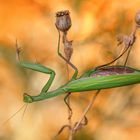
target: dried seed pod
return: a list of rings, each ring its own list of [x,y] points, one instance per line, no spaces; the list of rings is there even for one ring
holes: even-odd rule
[[[67,10],[63,11],[60,11],[56,13],[56,21],[55,26],[56,24],[57,29],[63,32],[66,32],[70,29],[71,25],[71,19],[69,13],[69,11]]]
[[[135,18],[135,22],[139,25],[140,25],[140,12],[139,10],[136,14]]]
[[[64,44],[64,52],[66,57],[69,62],[73,53],[72,42],[72,41],[66,41]]]

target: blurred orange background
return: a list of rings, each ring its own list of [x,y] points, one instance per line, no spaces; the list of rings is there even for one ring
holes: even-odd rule
[[[67,108],[63,101],[64,96],[56,97],[45,101],[34,103],[29,105],[22,120],[23,110],[18,113],[11,119],[5,123],[4,122],[11,116],[24,104],[22,100],[23,93],[26,92],[32,95],[37,95],[50,76],[23,69],[19,67],[16,62],[15,47],[15,41],[18,40],[18,44],[22,49],[21,55],[22,59],[31,62],[37,62],[53,69],[57,74],[52,86],[51,85],[51,90],[55,89],[61,85],[67,82],[66,64],[57,54],[57,46],[58,34],[55,25],[55,13],[60,10],[69,10],[72,20],[72,26],[68,34],[69,40],[73,40],[73,46],[74,52],[71,61],[76,65],[79,70],[79,75],[87,70],[108,62],[117,56],[122,48],[116,46],[116,35],[121,33],[128,34],[131,32],[135,24],[134,20],[135,14],[140,8],[140,0],[134,0],[70,0],[72,1],[64,0],[53,0],[49,1],[45,0],[1,0],[0,3],[0,83],[0,140],[52,140],[57,133],[61,126],[68,123],[67,116]],[[89,112],[87,116],[89,121],[88,125],[86,126],[75,135],[74,140],[138,140],[140,139],[140,93],[139,95],[140,85],[132,85],[132,86],[103,90],[97,99],[94,107]],[[91,97],[94,92],[86,92],[82,94],[78,93],[73,93],[71,97],[71,103],[73,110],[73,123],[77,121],[90,100]],[[140,68],[140,47],[140,34],[138,31],[136,40],[130,56],[128,65],[136,68]],[[68,131],[65,130],[57,139],[68,139]],[[119,64],[125,60],[122,58]],[[70,68],[70,76],[73,72]]]

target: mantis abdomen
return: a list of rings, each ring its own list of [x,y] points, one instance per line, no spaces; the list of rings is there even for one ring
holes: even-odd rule
[[[140,71],[129,67],[115,66],[110,66],[112,67],[101,68],[98,70],[92,71],[88,77],[84,77],[70,82],[66,85],[66,90],[68,90],[70,92],[89,91],[92,90],[96,90],[110,88],[125,86],[129,85],[134,84],[140,83]]]

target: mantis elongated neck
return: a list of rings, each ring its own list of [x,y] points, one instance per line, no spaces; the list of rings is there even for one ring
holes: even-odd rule
[[[25,101],[23,102],[30,103],[40,101],[50,98],[61,95],[62,94],[66,93],[66,92],[63,88],[60,88],[56,89],[56,90],[45,93],[45,92],[40,94],[36,96],[31,96],[27,94],[24,94],[23,100]]]

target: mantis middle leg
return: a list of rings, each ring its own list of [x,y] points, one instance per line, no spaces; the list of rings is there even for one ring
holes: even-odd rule
[[[61,54],[60,49],[60,39],[61,37],[59,29],[58,31],[59,36],[58,41],[58,47],[57,52],[60,57],[65,61],[66,61],[66,63],[70,65],[75,71],[71,79],[76,79],[76,78],[78,74],[78,69],[68,60]]]
[[[76,79],[76,78],[78,74],[78,69],[68,60],[61,54],[60,49],[60,41],[61,37],[59,29],[58,32],[59,36],[58,41],[58,45],[57,52],[60,57],[65,61],[66,61],[66,63],[70,65],[75,71],[71,79],[71,80]],[[72,115],[72,110],[68,102],[68,99],[71,93],[69,92],[68,92],[64,99],[64,101],[68,108],[70,112],[70,115],[68,119],[70,119]]]

